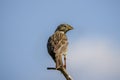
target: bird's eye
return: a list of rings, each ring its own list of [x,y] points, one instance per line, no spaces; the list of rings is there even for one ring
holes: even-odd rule
[[[65,24],[64,27],[66,27]]]

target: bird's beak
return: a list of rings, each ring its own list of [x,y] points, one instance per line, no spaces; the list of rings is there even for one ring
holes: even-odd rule
[[[71,26],[69,26],[68,29],[71,30],[74,28]]]

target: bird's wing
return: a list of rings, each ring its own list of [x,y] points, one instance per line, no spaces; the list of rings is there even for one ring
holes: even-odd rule
[[[50,55],[56,54],[60,54],[65,52],[67,48],[68,42],[67,43],[67,38],[65,34],[58,32],[55,33],[49,38],[48,43],[48,51]]]

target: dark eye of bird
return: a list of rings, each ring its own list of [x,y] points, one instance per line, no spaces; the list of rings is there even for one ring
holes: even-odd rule
[[[65,24],[64,27],[66,27]]]

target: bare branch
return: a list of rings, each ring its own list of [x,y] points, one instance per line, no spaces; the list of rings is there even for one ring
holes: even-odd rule
[[[47,70],[56,70],[56,68],[52,67],[48,67]]]
[[[48,67],[47,70],[57,70],[61,72],[64,76],[66,79],[67,80],[72,80],[72,77],[69,75],[64,67],[61,67],[58,69],[52,67]]]

